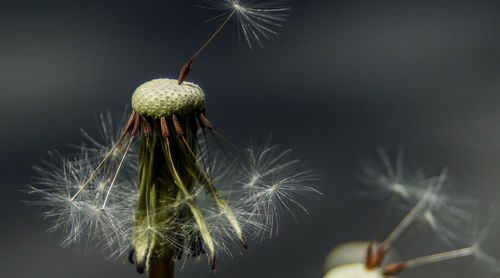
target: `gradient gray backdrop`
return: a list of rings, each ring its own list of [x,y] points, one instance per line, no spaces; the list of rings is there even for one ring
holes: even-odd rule
[[[297,211],[297,222],[287,215],[281,219],[278,237],[261,243],[251,242],[247,252],[234,251],[234,259],[220,258],[217,273],[210,273],[205,258],[194,264],[188,263],[177,277],[321,277],[323,258],[330,248],[344,241],[369,238],[387,204],[355,194],[362,187],[356,177],[361,160],[375,157],[376,147],[383,146],[393,153],[402,145],[413,163],[431,171],[447,165],[454,179],[456,195],[468,195],[489,202],[499,202],[500,158],[500,6],[497,1],[298,1],[291,1],[294,11],[278,38],[265,42],[265,47],[251,50],[239,43],[233,26],[227,28],[199,58],[189,78],[201,85],[207,95],[209,116],[221,132],[241,147],[251,138],[265,139],[272,133],[274,143],[293,148],[296,155],[322,176],[318,186],[324,194],[320,199],[302,199],[311,216]],[[110,261],[91,247],[60,248],[60,235],[45,232],[50,224],[40,218],[38,208],[22,204],[31,197],[19,191],[32,181],[33,167],[48,150],[58,149],[65,153],[82,140],[78,128],[92,129],[98,113],[107,110],[120,114],[137,85],[156,77],[175,77],[184,62],[217,25],[202,22],[215,14],[194,7],[195,1],[178,0],[66,1],[18,1],[0,2],[0,129],[2,134],[0,148],[0,207],[2,216],[0,234],[0,277],[86,278],[91,277],[141,277],[122,260]],[[404,277],[475,277],[480,267],[470,258],[407,272]],[[408,243],[415,248],[402,252],[409,256],[423,253],[430,241],[411,245],[411,237]]]

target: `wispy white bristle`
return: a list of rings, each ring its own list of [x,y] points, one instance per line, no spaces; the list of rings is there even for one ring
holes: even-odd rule
[[[66,157],[54,152],[36,168],[38,175],[36,182],[30,186],[29,192],[39,198],[34,204],[42,206],[44,216],[52,220],[51,231],[60,231],[63,235],[62,244],[66,246],[85,240],[108,250],[111,256],[117,256],[130,249],[133,231],[137,235],[145,233],[165,246],[172,247],[186,257],[203,248],[203,242],[200,238],[200,225],[191,215],[193,207],[199,212],[213,240],[205,249],[213,248],[218,252],[230,253],[232,245],[246,246],[245,239],[269,234],[277,228],[277,218],[283,210],[293,213],[296,208],[306,211],[297,199],[297,195],[314,195],[319,192],[312,186],[316,178],[308,171],[304,171],[300,162],[289,158],[291,150],[280,151],[278,147],[267,144],[261,147],[248,147],[244,156],[230,156],[216,144],[202,140],[197,143],[197,165],[208,179],[215,190],[207,190],[208,184],[193,184],[188,191],[164,201],[167,205],[155,214],[164,214],[163,223],[151,223],[134,227],[134,216],[139,192],[137,184],[138,177],[136,147],[129,138],[117,144],[117,139],[124,131],[116,128],[110,115],[102,114],[99,121],[101,139],[95,139],[88,132],[83,132],[86,142],[77,147],[78,153]]]
[[[44,206],[44,216],[53,220],[53,225],[50,230],[62,230],[64,234],[62,245],[71,245],[83,238],[91,239],[98,245],[115,253],[121,253],[127,248],[129,235],[126,231],[132,224],[130,216],[134,212],[135,198],[137,193],[133,184],[128,184],[127,181],[122,181],[116,185],[116,193],[112,196],[104,208],[103,203],[106,187],[102,186],[107,183],[106,177],[96,177],[76,198],[72,198],[94,169],[91,164],[83,163],[82,156],[77,156],[72,160],[62,158],[57,153],[53,153],[51,159],[60,159],[60,165],[45,161],[44,166],[35,167],[39,175],[38,182],[30,187],[30,193],[38,195],[39,200],[33,203]]]
[[[291,11],[290,7],[284,4],[285,1],[272,1],[266,0],[262,1],[250,0],[202,0],[205,4],[199,6],[209,9],[222,11],[223,13],[211,19],[226,19],[230,14],[234,13],[238,26],[238,34],[243,38],[251,49],[256,45],[262,46],[262,40],[270,38],[278,34],[275,29],[282,26]]]
[[[311,171],[304,170],[299,160],[289,158],[291,150],[286,150],[282,151],[276,146],[270,145],[268,141],[264,146],[256,148],[250,147],[246,149],[249,164],[246,166],[244,175],[241,182],[243,188],[247,190],[248,195],[244,195],[244,202],[246,206],[250,207],[252,211],[268,229],[270,237],[275,232],[277,232],[278,226],[276,221],[282,211],[285,210],[293,216],[294,207],[299,209],[307,213],[307,211],[300,203],[297,199],[297,195],[309,196],[319,194],[319,191],[312,186],[317,178]]]

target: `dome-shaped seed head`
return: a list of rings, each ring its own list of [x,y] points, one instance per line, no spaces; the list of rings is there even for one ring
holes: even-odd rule
[[[138,113],[142,115],[154,118],[167,117],[173,114],[184,115],[196,111],[203,110],[205,106],[205,95],[202,89],[197,85],[191,82],[185,82],[178,86],[178,79],[163,78],[159,78],[144,83],[137,88],[133,94],[132,99],[132,108]]]

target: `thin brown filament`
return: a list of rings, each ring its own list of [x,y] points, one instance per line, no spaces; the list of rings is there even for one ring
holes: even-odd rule
[[[223,28],[225,26],[235,13],[237,9],[233,9],[233,10],[228,16],[226,19],[218,28],[212,35],[200,48],[190,59],[192,61],[196,59],[197,57],[208,45],[220,32]]]
[[[181,70],[178,79],[178,84],[181,85],[189,73],[192,67],[192,63],[198,56],[210,43],[220,32],[223,28],[229,21],[232,18],[236,11],[236,9],[233,9],[233,10],[228,16],[225,20],[212,35],[195,53],[184,65]]]
[[[73,201],[90,182],[97,174],[102,168],[105,163],[109,158],[114,151],[122,145],[124,140],[127,136],[129,134],[125,133],[124,134],[124,135],[119,138],[119,139],[108,152],[103,159],[85,182],[80,186],[78,191],[70,198],[70,201]]]
[[[133,110],[128,121],[122,133],[117,141],[113,146],[106,154],[105,156],[88,178],[79,188],[79,189],[70,199],[70,201],[73,201],[90,182],[97,174],[102,168],[111,155],[114,151],[122,146],[126,138],[130,135],[134,136],[137,132],[139,125],[140,115]]]
[[[103,201],[102,209],[104,209],[109,197],[111,191],[114,185],[117,178],[119,172],[123,164],[124,160],[127,155],[132,143],[134,139],[132,136],[127,146],[119,164],[116,171],[112,181],[107,192],[104,202]]]

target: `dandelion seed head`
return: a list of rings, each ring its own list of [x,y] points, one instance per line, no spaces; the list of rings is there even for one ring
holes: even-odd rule
[[[196,84],[188,82],[178,85],[176,80],[165,78],[150,81],[138,87],[132,98],[132,112],[121,131],[116,132],[108,116],[100,116],[99,125],[103,132],[102,140],[93,138],[89,133],[83,132],[86,142],[77,148],[79,152],[67,158],[57,155],[38,169],[39,175],[38,182],[31,187],[30,192],[39,196],[38,205],[44,206],[45,216],[53,220],[52,230],[60,230],[63,234],[63,245],[70,245],[83,240],[111,251],[111,256],[117,257],[129,250],[129,261],[136,265],[138,272],[154,273],[159,265],[165,263],[173,265],[174,260],[206,254],[211,268],[215,269],[215,258],[218,253],[230,254],[234,244],[247,249],[246,238],[260,237],[272,231],[282,210],[292,212],[294,207],[307,211],[296,199],[297,195],[314,195],[318,193],[311,185],[315,179],[309,171],[303,171],[299,161],[289,158],[290,150],[280,152],[277,147],[269,145],[261,148],[250,148],[239,158],[230,158],[220,141],[209,143],[198,138],[199,134],[210,133],[213,139],[219,136],[204,114],[205,100],[203,91]],[[214,152],[214,145],[221,149]],[[139,136],[139,143],[133,140]]]
[[[133,94],[132,99],[132,107],[137,113],[154,118],[159,118],[163,116],[170,116],[173,114],[177,114],[184,115],[191,112],[202,110],[205,106],[205,94],[199,86],[191,82],[185,82],[181,85],[178,85],[178,81],[175,79],[163,78],[154,79],[143,84],[138,87]]]

